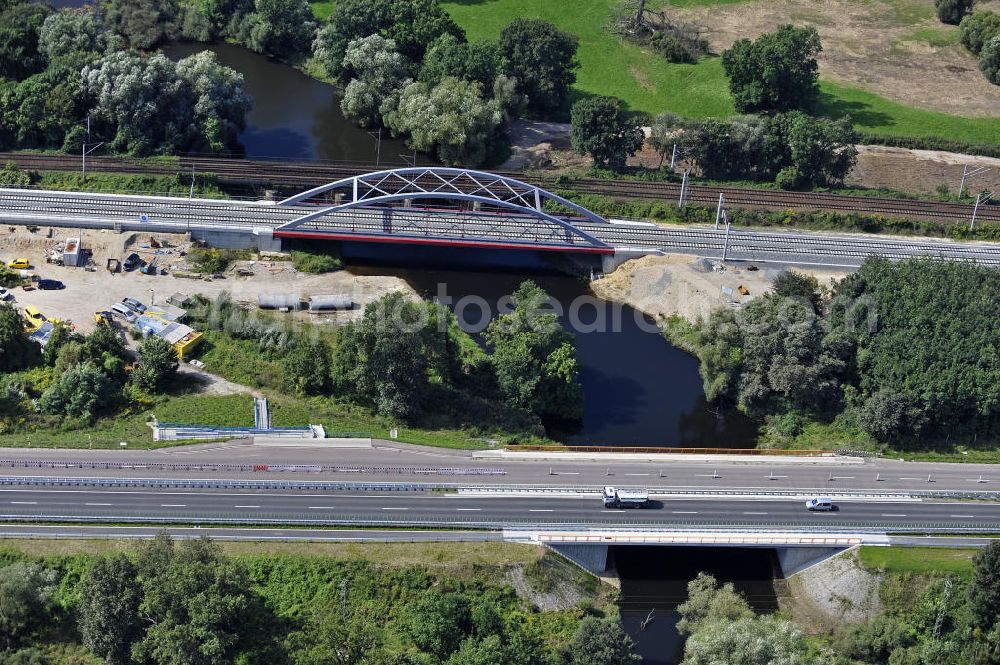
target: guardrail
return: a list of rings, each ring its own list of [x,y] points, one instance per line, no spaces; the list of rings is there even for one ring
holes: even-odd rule
[[[0,458],[0,467],[22,468],[76,469],[172,471],[202,471],[247,473],[278,472],[386,474],[415,475],[506,475],[506,470],[501,468],[481,467],[412,467],[324,465],[229,464],[209,463],[201,464],[197,463],[129,462],[4,460]]]
[[[329,481],[142,478],[36,476],[0,476],[0,486],[53,486],[134,487],[206,489],[308,490],[347,491],[369,490],[380,491],[451,491],[484,494],[504,494],[599,495],[602,489],[592,486],[555,487],[522,485],[485,486],[438,482],[434,483],[408,482],[397,483]],[[970,499],[1000,501],[1000,491],[926,490],[871,491],[857,490],[824,490],[822,495],[836,498],[875,499]],[[653,488],[650,493],[655,496],[700,496],[739,497],[753,496],[772,497],[796,497],[816,494],[816,489],[798,488],[752,491],[744,489],[686,489]]]
[[[658,522],[621,519],[612,522],[596,520],[584,522],[567,522],[534,518],[530,519],[478,520],[407,517],[398,515],[392,519],[361,514],[346,515],[328,519],[311,519],[281,515],[256,515],[252,518],[236,514],[207,517],[202,515],[180,513],[167,516],[146,516],[138,517],[111,513],[84,516],[24,512],[17,514],[0,514],[0,519],[19,522],[54,522],[134,524],[207,524],[253,526],[294,526],[427,527],[521,531],[539,530],[586,531],[596,530],[661,533],[670,528],[690,532],[733,531],[752,533],[774,533],[778,531],[797,534],[820,533],[828,536],[835,533],[906,534],[940,533],[955,534],[1000,534],[1000,525],[987,523],[922,522],[909,524],[886,522],[842,522],[833,527],[830,522],[784,523],[777,521],[762,523],[727,521],[708,524],[687,520],[675,520]]]

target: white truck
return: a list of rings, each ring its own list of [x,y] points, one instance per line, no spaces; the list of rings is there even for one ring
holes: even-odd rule
[[[633,489],[625,489],[608,486],[604,488],[603,497],[604,506],[612,508],[639,508],[646,507],[649,503],[649,496],[647,490]]]

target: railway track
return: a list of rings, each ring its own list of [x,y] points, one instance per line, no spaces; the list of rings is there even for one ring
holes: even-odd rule
[[[692,184],[688,189],[687,202],[710,206],[717,204],[720,193],[725,197],[727,206],[754,209],[805,211],[810,210],[951,223],[966,223],[970,220],[973,206],[969,204],[895,198],[880,198],[808,192],[791,192],[750,188]],[[87,161],[94,172],[182,176],[192,171],[214,174],[221,183],[291,187],[305,189],[373,170],[375,166],[369,163],[342,163],[296,162],[206,157],[181,157],[174,162],[111,157],[92,157]],[[509,176],[527,180],[547,189],[569,189],[582,194],[596,194],[619,200],[636,200],[676,202],[680,194],[680,184],[661,182],[615,181],[592,178],[577,178],[567,183],[548,176],[528,176],[518,173],[502,173]],[[34,170],[76,170],[81,164],[76,156],[23,153],[0,153],[0,162],[13,162],[24,168]],[[980,208],[976,218],[983,223],[1000,223],[1000,206],[987,205]]]

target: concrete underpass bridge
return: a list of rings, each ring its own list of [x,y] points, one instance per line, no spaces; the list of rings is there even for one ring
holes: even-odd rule
[[[535,530],[504,530],[504,540],[545,545],[590,573],[602,577],[614,566],[609,557],[610,547],[633,546],[755,548],[774,548],[783,576],[789,577],[848,549],[862,545],[888,545],[891,541],[884,533],[870,532],[825,532],[786,530],[684,530],[666,529],[629,531],[620,529],[596,530],[585,531]]]

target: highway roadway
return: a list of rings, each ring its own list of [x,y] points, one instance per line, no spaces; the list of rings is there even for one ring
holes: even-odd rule
[[[955,531],[1000,530],[1000,504],[991,502],[853,498],[838,499],[836,512],[808,512],[800,498],[701,497],[657,499],[649,509],[606,509],[598,496],[551,495],[543,493],[520,496],[465,494],[445,492],[312,491],[308,492],[81,488],[0,487],[0,520],[74,521],[81,520],[115,523],[135,520],[180,523],[339,524],[464,526],[490,528],[541,526],[577,527],[586,526],[615,527],[731,528],[740,527],[770,528],[871,529],[896,531],[948,528]]]
[[[649,253],[666,252],[752,262],[847,267],[858,266],[869,254],[898,259],[914,257],[940,257],[962,260],[974,260],[985,265],[1000,265],[1000,243],[973,243],[841,234],[731,230],[695,227],[675,227],[633,222],[574,222],[575,227],[599,240],[596,245],[557,226],[525,217],[433,211],[429,213],[416,208],[396,208],[389,216],[381,209],[360,209],[328,215],[297,228],[289,234],[316,234],[333,239],[459,244],[514,248],[604,252],[610,247]],[[260,228],[272,230],[316,209],[313,205],[279,206],[265,203],[0,189],[0,223],[85,228],[108,228],[131,231],[185,232],[189,231],[251,233]]]
[[[901,462],[896,460],[841,457],[745,457],[730,455],[534,453],[503,455],[497,451],[470,452],[378,441],[373,448],[275,448],[232,442],[224,444],[203,444],[147,450],[26,449],[16,448],[0,449],[0,476],[71,476],[168,478],[172,477],[302,481],[311,480],[363,483],[431,483],[442,486],[507,486],[586,487],[595,489],[609,484],[675,490],[684,489],[738,491],[806,490],[812,492],[858,491],[919,491],[1000,492],[1000,465]]]

